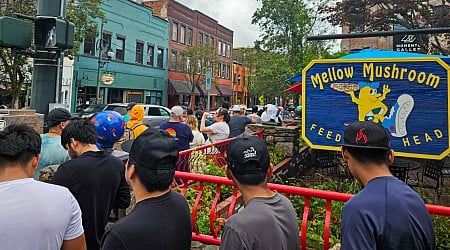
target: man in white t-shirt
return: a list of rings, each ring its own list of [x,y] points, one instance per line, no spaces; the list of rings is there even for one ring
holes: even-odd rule
[[[0,132],[0,236],[0,249],[44,249],[48,250],[67,249],[86,249],[85,239],[82,224],[80,207],[74,197],[67,188],[37,181],[32,178],[40,158],[41,140],[39,134],[31,128],[25,125],[10,125]]]

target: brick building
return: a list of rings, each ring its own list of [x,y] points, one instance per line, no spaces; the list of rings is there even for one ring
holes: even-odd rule
[[[197,10],[193,10],[186,6],[174,0],[153,0],[151,1],[142,1],[144,5],[152,8],[155,14],[169,21],[170,27],[169,61],[168,84],[168,106],[179,105],[187,105],[191,92],[192,86],[185,74],[177,71],[175,66],[178,54],[188,46],[199,44],[211,44],[216,52],[218,63],[217,67],[213,67],[213,82],[219,83],[211,87],[211,109],[220,106],[223,101],[231,102],[232,90],[232,65],[233,31],[221,25],[214,19]],[[206,93],[204,85],[200,85],[194,92],[195,97],[191,99],[193,102],[191,106],[197,106],[201,105],[206,106]]]

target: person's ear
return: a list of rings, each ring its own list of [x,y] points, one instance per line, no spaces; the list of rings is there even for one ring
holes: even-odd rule
[[[270,162],[269,168],[267,169],[267,173],[266,175],[267,179],[271,179],[269,178],[272,177],[273,173],[273,166]]]
[[[349,157],[347,149],[346,151],[342,146],[341,148],[341,152],[342,156],[345,161],[348,161]]]
[[[394,155],[394,150],[390,149],[388,160],[388,164],[389,166],[393,164],[395,156]]]
[[[233,175],[231,171],[228,167],[227,165],[226,167],[226,176],[229,180],[233,180]]]
[[[31,164],[33,172],[36,170],[39,164],[40,158],[41,158],[41,154],[39,154],[35,155],[32,159]]]

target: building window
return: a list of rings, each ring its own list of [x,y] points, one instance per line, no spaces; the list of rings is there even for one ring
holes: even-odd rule
[[[218,48],[217,52],[219,56],[222,55],[222,41],[219,40],[218,43]]]
[[[214,44],[215,40],[214,37],[211,36],[210,39],[211,44],[214,49],[215,47],[215,42]]]
[[[102,58],[106,60],[107,58],[107,53],[111,48],[111,42],[112,34],[109,32],[104,32],[103,35],[102,53]]]
[[[230,73],[231,69],[230,65],[227,65],[227,69],[226,76],[227,79],[230,79]]]
[[[222,56],[226,57],[224,56],[226,56],[226,44],[224,41],[222,44]]]
[[[193,31],[192,28],[188,28],[188,45],[192,45],[193,36],[192,38],[193,35]]]
[[[124,61],[125,42],[125,37],[121,36],[118,35],[117,38],[116,55],[116,59],[122,61]]]
[[[185,44],[186,26],[182,25],[180,31],[180,43]]]
[[[139,42],[136,42],[136,60],[135,62],[139,64],[142,64],[143,62],[143,52],[144,44],[145,43],[137,41]]]
[[[178,23],[174,22],[172,24],[172,41],[178,41]]]
[[[154,46],[152,45],[148,45],[147,54],[147,65],[152,66],[153,68],[154,64]]]
[[[162,69],[163,67],[164,51],[164,49],[162,48],[158,48],[157,53],[157,67]]]
[[[227,58],[230,58],[231,52],[231,45],[229,44],[227,44],[227,48],[226,55]]]
[[[186,69],[189,73],[191,67],[190,62],[191,64],[191,58],[190,57],[186,57]]]
[[[198,42],[197,43],[198,45],[202,45],[203,43],[203,33],[199,32],[198,35]]]
[[[171,70],[176,70],[177,58],[177,51],[173,50],[172,49],[171,56]]]
[[[95,37],[86,37],[84,40],[84,54],[95,56]]]
[[[217,73],[217,77],[221,77],[221,63],[218,63],[216,71]]]
[[[222,68],[221,77],[224,78],[226,77],[226,64],[222,64]]]
[[[209,44],[209,36],[205,34],[205,44]]]

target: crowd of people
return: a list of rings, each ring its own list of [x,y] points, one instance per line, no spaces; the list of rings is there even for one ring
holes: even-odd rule
[[[222,235],[220,249],[299,249],[299,232],[296,213],[290,201],[284,196],[268,188],[268,182],[272,174],[268,148],[263,139],[244,133],[246,124],[259,122],[255,115],[244,116],[233,109],[231,118],[227,108],[219,108],[215,113],[212,124],[206,125],[208,112],[202,113],[199,124],[197,118],[199,114],[176,106],[171,108],[170,119],[158,128],[143,126],[139,133],[132,133],[131,143],[128,148],[129,158],[125,164],[117,158],[97,147],[98,134],[93,122],[82,119],[70,119],[70,114],[61,109],[52,110],[45,120],[50,128],[48,134],[40,135],[27,125],[10,125],[0,132],[0,249],[190,249],[192,232],[191,215],[187,201],[182,195],[172,190],[179,152],[201,142],[212,143],[236,135],[227,148],[226,155],[227,160],[226,175],[239,188],[245,206],[226,221]],[[341,226],[342,232],[341,249],[434,249],[434,233],[431,218],[422,199],[407,185],[390,174],[388,167],[393,161],[394,156],[389,143],[389,135],[383,127],[372,122],[354,122],[347,127],[343,136],[342,153],[351,173],[364,188],[344,205]],[[47,183],[36,180],[43,158],[49,164],[60,164],[53,178]],[[130,206],[131,192],[136,204],[129,214],[105,230],[112,209],[119,208],[123,209]],[[137,103],[129,106],[131,127],[139,128],[141,112]]]

